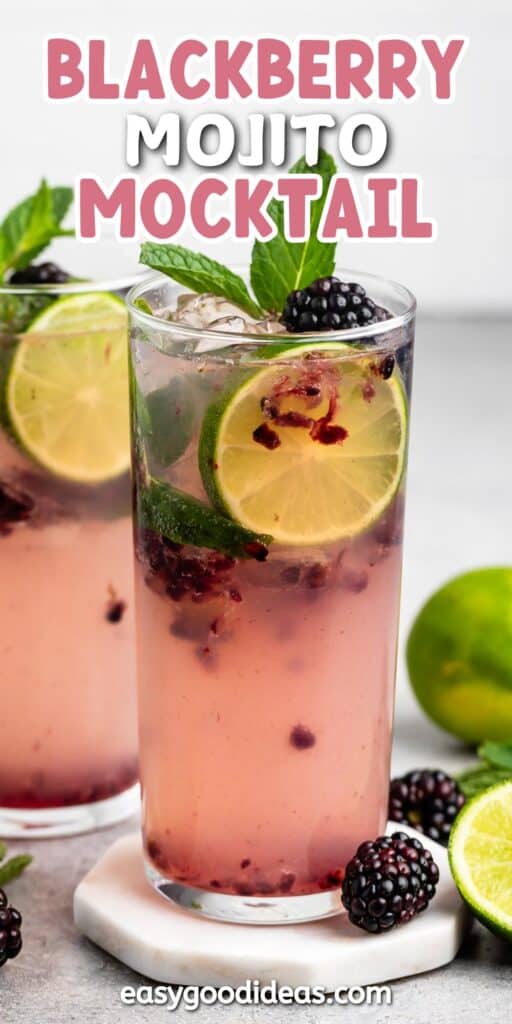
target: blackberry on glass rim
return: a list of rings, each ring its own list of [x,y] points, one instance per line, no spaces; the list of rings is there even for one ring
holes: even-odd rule
[[[31,264],[26,267],[15,272],[9,277],[9,283],[15,285],[62,284],[67,282],[70,278],[68,272],[59,267],[55,262],[43,262],[39,264]]]
[[[292,291],[288,296],[280,320],[290,333],[302,333],[318,330],[322,331],[345,330],[373,325],[390,318],[391,314],[367,295],[365,288],[357,282],[345,282],[334,276],[318,278],[306,288]]]

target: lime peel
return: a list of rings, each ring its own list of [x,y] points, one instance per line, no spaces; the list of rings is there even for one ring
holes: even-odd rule
[[[448,851],[450,866],[459,891],[475,915],[489,928],[512,941],[512,779],[491,787],[470,800],[460,812],[452,828]]]

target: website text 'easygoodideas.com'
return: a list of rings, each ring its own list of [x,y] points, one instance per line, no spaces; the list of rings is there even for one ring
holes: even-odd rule
[[[200,987],[189,985],[155,985],[125,986],[121,989],[120,998],[123,1005],[152,1005],[165,1006],[172,1012],[181,1009],[195,1011],[204,1006],[221,1005],[290,1005],[295,1004],[309,1006],[333,1005],[391,1006],[393,999],[390,985],[342,986],[332,989],[317,985],[302,985],[296,986],[280,985],[275,981],[264,983],[249,979],[237,987],[224,985],[219,987],[208,985]]]

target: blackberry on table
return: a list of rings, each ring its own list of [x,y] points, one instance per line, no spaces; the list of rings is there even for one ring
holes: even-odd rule
[[[342,330],[375,324],[389,318],[390,314],[367,296],[364,288],[357,282],[344,282],[333,276],[318,279],[306,288],[293,291],[288,295],[281,318],[281,322],[289,332],[298,333],[313,331]]]
[[[22,917],[18,910],[11,905],[8,904],[6,895],[4,891],[0,888],[0,968],[4,965],[8,959],[13,959],[18,955],[22,948],[22,940],[21,931]]]
[[[57,284],[66,283],[69,279],[70,275],[53,262],[45,262],[38,264],[31,264],[24,268],[14,272],[11,276],[9,282],[11,284],[25,285],[36,284]]]
[[[430,838],[447,846],[451,828],[455,818],[465,802],[465,798],[454,779],[442,771],[425,769],[413,771],[392,780],[390,785],[389,814],[390,819],[398,823],[410,825]]]
[[[397,831],[391,837],[383,836],[360,845],[355,855],[347,865],[342,885],[342,903],[347,910],[350,922],[368,932],[381,933],[408,922],[417,914],[425,910],[435,893],[439,875],[439,870],[430,853],[419,840]]]

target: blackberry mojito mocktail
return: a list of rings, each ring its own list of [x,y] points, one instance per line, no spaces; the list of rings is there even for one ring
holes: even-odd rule
[[[132,570],[129,557],[130,525],[126,308],[119,297],[92,284],[65,284],[58,269],[47,264],[17,273],[0,290],[0,540],[1,563],[0,604],[3,713],[0,722],[0,834],[16,835],[30,827],[35,835],[74,832],[120,818],[132,809],[137,770],[133,651]]]
[[[234,920],[278,921],[314,918],[338,912],[344,867],[361,841],[381,833],[386,823],[401,563],[403,503],[414,301],[405,289],[368,276],[339,274],[290,295],[281,315],[260,319],[221,297],[180,294],[163,276],[156,277],[131,293],[133,379],[132,386],[140,739],[146,864],[151,881],[167,896],[204,914]],[[341,310],[355,314],[341,324]]]

